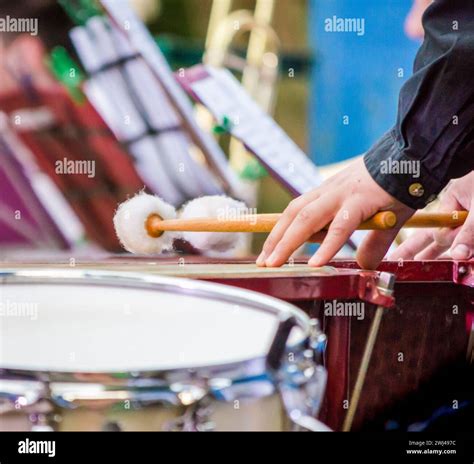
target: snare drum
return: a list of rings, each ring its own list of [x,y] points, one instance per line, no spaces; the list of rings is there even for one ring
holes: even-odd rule
[[[261,294],[207,282],[141,274],[80,270],[17,269],[0,271],[1,322],[0,329],[0,430],[250,430],[327,429],[314,418],[319,411],[325,387],[326,372],[319,362],[326,339],[315,323],[293,305]]]

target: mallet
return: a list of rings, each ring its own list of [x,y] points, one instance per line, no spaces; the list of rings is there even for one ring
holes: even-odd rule
[[[246,233],[270,233],[281,217],[281,214],[248,214],[248,210],[243,203],[224,197],[204,197],[191,202],[183,208],[179,218],[174,208],[156,197],[141,194],[120,206],[114,219],[117,234],[125,248],[134,253],[145,254],[156,253],[171,248],[173,240],[183,236],[194,245],[198,244],[197,249],[225,248],[230,249],[235,246],[235,234]],[[468,213],[463,211],[448,213],[417,213],[403,226],[407,228],[456,228],[463,225],[467,218]],[[357,230],[389,230],[395,228],[398,220],[396,214],[390,211],[378,213],[360,225]],[[309,241],[320,241],[319,233]],[[232,213],[230,219],[226,218],[225,211]]]

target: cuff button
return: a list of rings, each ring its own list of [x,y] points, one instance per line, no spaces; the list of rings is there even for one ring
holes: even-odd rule
[[[425,191],[423,185],[419,183],[415,183],[409,186],[409,194],[414,197],[420,198],[424,195]]]

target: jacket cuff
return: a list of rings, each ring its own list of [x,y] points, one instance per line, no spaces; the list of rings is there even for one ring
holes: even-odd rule
[[[397,141],[395,132],[391,130],[384,135],[364,156],[365,165],[375,182],[388,193],[407,206],[413,209],[423,209],[428,204],[435,200],[438,194],[444,187],[443,182],[432,177],[430,173],[425,170],[421,161],[407,155],[403,151],[403,146]]]

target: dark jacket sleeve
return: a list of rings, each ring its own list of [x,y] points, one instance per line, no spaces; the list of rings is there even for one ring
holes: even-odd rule
[[[462,176],[474,170],[474,0],[435,0],[424,15],[425,40],[416,57],[413,76],[404,85],[400,94],[397,123],[394,128],[382,137],[365,155],[365,163],[372,177],[383,189],[408,206],[417,209],[425,207],[444,187],[450,179]]]

